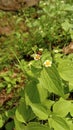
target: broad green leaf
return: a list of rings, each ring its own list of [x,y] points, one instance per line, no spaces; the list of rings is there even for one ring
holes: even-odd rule
[[[64,95],[63,87],[62,84],[61,79],[55,66],[53,64],[52,66],[47,68],[45,67],[43,67],[43,71],[42,69],[40,77],[39,79],[39,83],[40,82],[42,87],[45,88],[50,92],[52,92],[58,95],[63,97]]]
[[[28,83],[25,89],[25,100],[28,105],[30,102],[30,101],[34,103],[39,103],[40,101],[40,97],[37,87],[38,80],[37,79],[33,79],[32,77],[32,81],[29,82],[28,80]]]
[[[14,122],[12,121],[10,122],[8,122],[5,127],[6,129],[7,130],[13,130],[15,126],[14,127]]]
[[[26,106],[25,102],[26,101],[22,100],[16,110],[15,116],[16,114],[16,119],[21,122],[25,123],[30,120],[32,120],[35,116],[30,107]]]
[[[42,86],[40,82],[38,85],[37,83],[37,89],[39,94],[40,100],[40,102],[44,102],[45,100],[48,96],[48,91],[44,88]]]
[[[61,98],[60,100],[56,102],[53,106],[53,112],[61,116],[61,117],[65,117],[70,111],[71,103],[70,101],[67,101]]]
[[[70,118],[66,119],[66,120],[70,128],[70,130],[73,130],[73,120]]]
[[[24,103],[21,103],[17,109],[16,110],[16,117],[18,121],[23,122],[25,123],[27,119],[26,112],[26,107]]]
[[[45,120],[48,119],[48,115],[47,110],[42,104],[38,104],[32,103],[30,104],[32,109],[36,116],[40,118],[41,120]]]
[[[34,103],[38,103],[42,102],[47,98],[48,92],[45,88],[43,88],[37,79],[33,80],[32,78],[32,81],[28,83],[28,84],[25,89],[25,99],[27,104],[29,104],[30,101]]]
[[[14,117],[15,129],[16,130],[26,130],[25,127],[25,125],[20,122],[15,118]]]
[[[43,125],[36,122],[36,124],[34,121],[33,123],[29,123],[25,128],[27,129],[25,130],[50,130],[49,126]]]
[[[69,126],[64,118],[54,115],[52,115],[52,117],[48,119],[49,123],[51,128],[54,128],[54,130],[70,130]]]
[[[50,110],[51,110],[52,105],[56,102],[51,100],[46,99],[43,103],[44,105],[44,107],[45,105],[47,109]]]
[[[59,65],[58,63],[58,70],[60,74],[61,77],[65,80],[69,82],[69,87],[70,91],[73,90],[73,61],[71,57],[71,59],[67,57],[68,58],[64,58],[58,61]]]
[[[26,126],[20,122],[15,118],[14,117],[15,126],[15,130],[41,130],[39,129],[46,130],[52,130],[48,127],[50,126],[40,124],[36,122],[30,123],[26,125],[28,126]]]

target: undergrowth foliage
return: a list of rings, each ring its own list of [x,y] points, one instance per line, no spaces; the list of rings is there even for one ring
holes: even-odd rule
[[[8,103],[6,99],[0,106],[0,127],[2,130],[6,129],[7,130],[38,130],[42,129],[43,130],[73,130],[73,99],[72,95],[73,91],[73,54],[65,55],[62,52],[62,47],[66,45],[71,41],[73,40],[73,4],[71,1],[69,2],[61,0],[62,1],[56,0],[57,1],[51,0],[41,0],[36,8],[32,7],[21,11],[17,14],[21,17],[16,20],[16,24],[25,19],[26,24],[28,29],[27,30],[27,31],[22,33],[17,31],[12,34],[9,37],[5,43],[4,41],[5,49],[3,52],[1,49],[1,56],[3,53],[3,57],[0,58],[1,64],[1,69],[6,65],[7,67],[10,63],[11,66],[10,71],[6,70],[6,72],[2,71],[0,74],[0,81],[1,81],[0,85],[0,89],[1,91],[5,89],[7,94],[12,93],[13,91],[14,94],[13,99],[9,102]],[[11,36],[13,38],[11,44],[11,46],[9,41],[10,41]],[[6,47],[10,47],[10,49],[8,52]],[[4,51],[7,51],[7,55],[4,55]],[[10,99],[10,95],[8,95],[8,99]],[[14,41],[14,45],[13,47],[13,43]],[[20,81],[23,80],[23,82]],[[2,44],[1,47],[3,46]]]

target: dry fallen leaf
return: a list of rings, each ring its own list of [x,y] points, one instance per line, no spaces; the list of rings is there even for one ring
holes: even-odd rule
[[[63,48],[63,52],[64,54],[68,54],[73,53],[73,43],[72,41],[69,45]]]

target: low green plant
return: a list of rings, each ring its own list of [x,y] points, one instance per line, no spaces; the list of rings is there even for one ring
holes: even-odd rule
[[[59,53],[55,54],[55,58],[54,61],[56,62],[53,62],[53,58],[51,55],[51,53],[46,50],[45,50],[41,56],[37,57],[38,55],[39,54],[34,54],[33,56],[35,60],[31,61],[29,64],[24,61],[19,62],[22,63],[19,65],[22,70],[24,69],[24,71],[28,78],[26,87],[24,91],[24,95],[20,102],[20,104],[17,108],[15,114],[15,127],[20,130],[21,125],[23,129],[28,129],[29,127],[29,130],[33,129],[33,130],[37,129],[39,130],[41,128],[45,130],[47,129],[52,130],[53,127],[55,129],[53,130],[61,129],[68,130],[72,130],[73,126],[72,120],[73,112],[73,105],[72,100],[67,100],[68,96],[69,97],[71,90],[72,92],[72,87],[70,84],[72,80],[73,76],[70,73],[72,69],[70,68],[69,64],[73,64],[72,61],[73,55],[69,56],[69,60],[67,57],[63,58],[64,56],[61,58],[60,56],[62,55]],[[65,68],[63,67],[62,66],[68,67],[71,69],[65,69],[65,72],[61,70]],[[70,83],[67,86],[66,81]],[[71,75],[71,81],[69,77],[69,76]],[[30,126],[29,124],[32,124],[33,121],[33,125]],[[57,62],[58,64],[58,70],[57,67]],[[61,61],[62,59],[64,62],[64,63]],[[20,126],[18,125],[17,127],[17,124],[20,124]],[[39,121],[39,127],[38,124],[37,124]],[[24,65],[20,65],[23,64],[24,62]],[[24,123],[25,125],[21,124]],[[62,64],[62,65],[59,64],[63,63]],[[62,67],[62,69],[59,68]],[[63,78],[66,77],[68,78]],[[28,113],[30,112],[31,114]],[[68,66],[67,65],[68,63]]]
[[[1,57],[3,53],[3,57],[0,58],[1,63],[1,67],[4,62],[5,66],[9,61],[13,61],[13,63],[15,58],[17,66],[16,67],[23,72],[24,77],[25,75],[26,83],[24,87],[24,83],[18,94],[19,100],[16,101],[14,106],[10,104],[10,110],[9,107],[0,110],[0,128],[2,129],[11,130],[15,129],[16,130],[41,130],[39,129],[46,130],[72,130],[73,128],[73,102],[71,96],[70,98],[72,91],[73,93],[73,80],[72,82],[73,76],[72,72],[73,66],[73,54],[68,55],[70,56],[65,56],[64,54],[60,53],[59,54],[60,50],[52,50],[52,49],[55,44],[55,48],[59,44],[58,48],[63,46],[73,39],[72,22],[73,10],[72,6],[70,2],[61,1],[57,0],[56,1],[52,0],[48,1],[47,0],[43,1],[44,0],[40,1],[39,6],[34,9],[32,6],[29,10],[25,10],[25,15],[23,11],[23,16],[17,20],[16,24],[25,18],[28,27],[28,31],[23,33],[17,32],[19,31],[14,32],[4,44],[6,47],[7,55],[5,55],[5,51],[1,53]],[[7,87],[7,91],[8,93],[13,89],[16,84],[16,81],[20,81],[20,80],[19,76],[14,78],[12,77],[13,73],[11,73],[11,69],[8,74],[4,75],[1,74],[0,76],[2,79],[2,84],[0,84],[0,89],[3,89],[5,85]],[[29,59],[25,60],[24,55],[30,55],[31,61]],[[13,52],[10,48],[10,54],[8,50],[7,52],[7,47],[11,47],[13,50]],[[35,11],[36,13],[36,18],[34,15]],[[13,38],[11,42],[10,38]],[[16,95],[17,97],[17,92]]]
[[[38,44],[39,48],[41,46],[43,46],[43,41],[44,43],[44,47],[49,45],[50,43],[54,46],[55,44],[55,46],[59,45],[61,47],[68,44],[68,42],[70,42],[73,38],[73,33],[72,29],[73,19],[72,20],[73,14],[73,4],[69,2],[67,4],[65,1],[61,1],[57,0],[56,1],[52,0],[52,1],[47,0],[43,1],[44,0],[40,1],[38,9],[36,9],[35,11],[32,9],[33,11],[27,15],[27,14],[31,9],[28,9],[24,15],[25,16],[27,25],[30,29],[31,34],[29,34],[33,36],[33,42],[37,44]],[[36,16],[35,18],[34,13],[35,12]],[[34,39],[37,39],[36,42]],[[41,40],[41,45],[40,43]]]
[[[73,40],[73,28],[72,30],[73,21],[72,16],[73,18],[73,6],[71,2],[63,1],[55,0],[57,1],[51,0],[53,1],[49,0],[51,1],[44,0],[40,0],[38,7],[33,7],[26,9],[23,10],[18,13],[10,14],[9,12],[6,14],[8,19],[8,16],[10,19],[13,18],[14,24],[15,30],[10,34],[6,36],[5,37],[5,42],[3,39],[3,36],[1,36],[1,42],[2,40],[4,41],[3,44],[0,42],[1,47],[0,52],[1,50],[0,58],[0,62],[1,66],[2,66],[8,63],[8,64],[13,61],[14,58],[10,51],[9,52],[8,48],[13,48],[16,52],[18,56],[18,57],[23,58],[27,55],[29,55],[33,53],[33,47],[35,47],[36,46],[42,48],[40,47],[49,48],[50,51],[50,46],[52,46],[53,47],[58,45],[58,46],[62,47],[66,45],[71,41]],[[22,27],[19,25],[22,25],[24,29],[23,30],[18,27]],[[3,15],[5,15],[5,12],[1,13]],[[6,51],[6,55],[5,53]]]
[[[31,130],[39,130],[40,128],[44,130],[50,130],[54,129],[55,130],[59,129],[68,130],[72,130],[73,126],[72,120],[73,114],[73,104],[72,100],[67,100],[70,94],[70,90],[68,89],[69,85],[67,85],[65,80],[63,76],[59,74],[61,73],[60,72],[57,68],[57,62],[59,63],[58,66],[59,69],[60,61],[60,55],[59,53],[55,54],[54,61],[53,58],[50,52],[47,51],[49,50],[43,50],[42,55],[40,55],[36,53],[31,56],[35,59],[29,63],[24,60],[19,61],[17,58],[19,64],[18,66],[23,72],[26,76],[27,78],[26,82],[26,86],[22,94],[22,96],[19,102],[19,104],[16,108],[5,112],[5,116],[6,118],[10,118],[10,117],[14,120],[10,122],[9,126],[7,123],[6,128],[8,130],[7,127],[7,125],[9,129],[12,130],[12,128],[16,128],[14,129],[19,130],[22,128],[23,130],[27,129]],[[10,124],[13,124],[11,128],[10,126],[11,126]],[[2,115],[1,117],[1,122],[2,120]],[[70,82],[68,78],[68,82]],[[68,74],[70,75],[69,72]],[[62,74],[64,74],[63,72]],[[54,54],[54,51],[53,52]],[[2,127],[2,124],[1,125]]]

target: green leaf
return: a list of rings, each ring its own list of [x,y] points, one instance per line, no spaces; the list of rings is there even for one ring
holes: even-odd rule
[[[45,105],[47,109],[50,110],[51,110],[52,105],[56,102],[51,100],[46,99],[43,103],[44,105],[44,107]]]
[[[27,83],[29,84],[26,85],[25,92],[25,98],[26,104],[28,104],[29,106],[30,102],[36,103],[40,103],[40,98],[39,93],[37,87],[38,80],[36,79],[31,78],[33,79]]]
[[[61,98],[60,100],[56,102],[53,106],[53,112],[61,116],[61,117],[65,117],[70,111],[71,103],[70,101],[67,101]]]
[[[13,130],[15,126],[14,127],[14,122],[12,121],[10,122],[8,122],[5,127],[6,129],[7,130]]]
[[[40,118],[41,120],[45,120],[48,119],[48,115],[47,110],[42,104],[38,104],[32,103],[30,104],[32,109],[36,116]]]
[[[58,116],[57,117],[54,113],[51,118],[48,119],[49,123],[51,128],[54,128],[54,130],[70,130],[69,126],[65,120],[64,118]]]
[[[11,82],[11,81],[10,77],[6,76],[4,76],[5,81],[10,82]]]
[[[70,130],[73,130],[73,120],[70,118],[68,118],[66,119],[68,124],[70,128]]]
[[[40,102],[45,102],[45,101],[48,96],[48,91],[46,89],[42,87],[41,82],[37,84],[37,89],[39,94],[40,100]],[[38,98],[38,97],[37,96],[37,98]]]
[[[34,123],[29,123],[26,127],[25,126],[26,130],[50,130],[49,126],[43,125],[36,122],[32,122]]]
[[[28,83],[25,89],[25,99],[27,104],[29,104],[30,101],[34,103],[38,103],[42,102],[47,98],[48,94],[47,90],[41,86],[41,85],[37,79],[33,79],[32,77],[32,81]]]
[[[60,74],[61,77],[65,80],[69,82],[69,87],[70,91],[73,90],[73,59],[72,61],[73,57],[73,53],[71,58],[70,59],[67,55],[67,58],[63,58],[58,61],[59,65],[58,63],[58,70]]]
[[[25,102],[26,101],[22,100],[21,101],[18,107],[17,107],[15,115],[16,115],[16,119],[21,122],[25,123],[30,120],[32,120],[35,116],[30,107],[26,106]]]
[[[52,66],[47,68],[45,67],[44,66],[40,76],[39,81],[40,82],[42,87],[45,88],[50,92],[52,92],[58,95],[63,97],[64,95],[63,87],[62,84],[61,79],[55,66],[53,64]]]
[[[25,127],[25,125],[20,122],[15,118],[14,117],[15,129],[16,130],[26,130]]]

